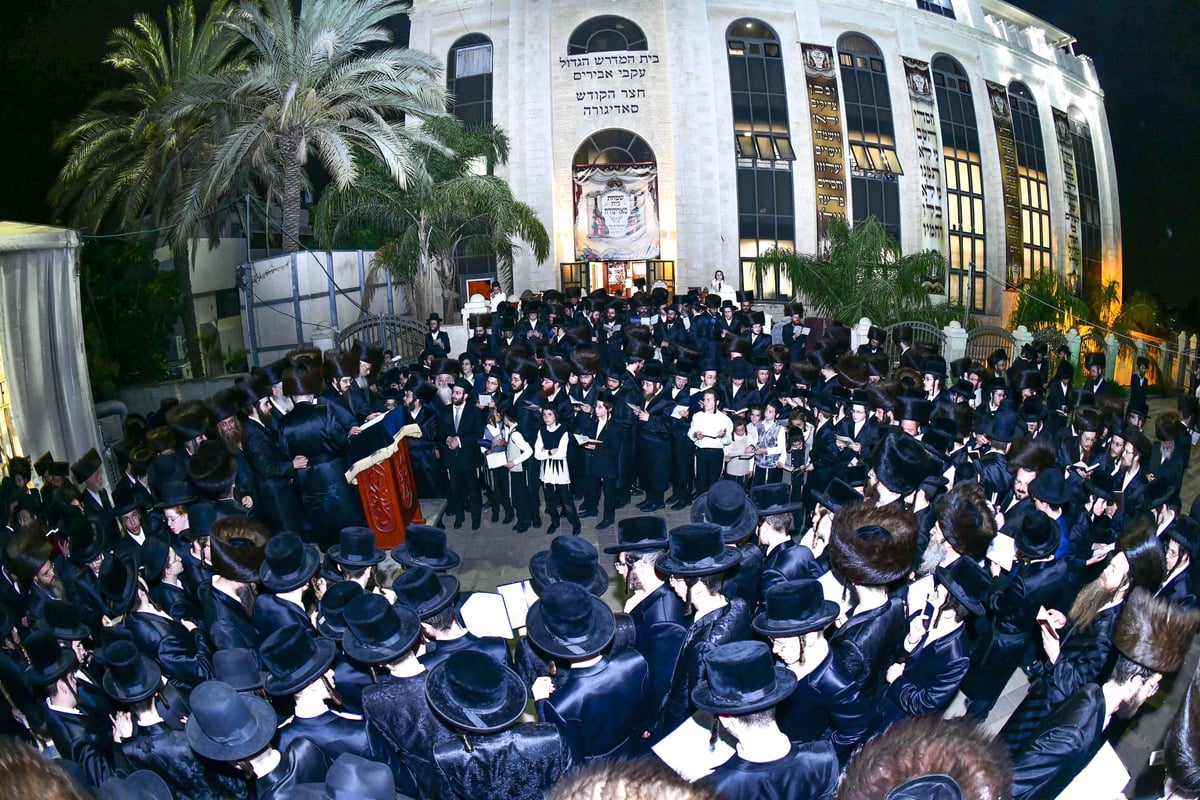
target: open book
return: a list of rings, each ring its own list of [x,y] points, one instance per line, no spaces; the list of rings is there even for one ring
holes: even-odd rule
[[[591,438],[584,434],[573,434],[574,438],[579,445],[584,446],[590,444],[600,445],[604,443],[600,440]]]
[[[462,605],[460,611],[465,627],[475,636],[493,636],[510,639],[525,626],[525,621],[529,608],[538,598],[530,582],[527,580],[498,586],[496,592],[473,592]]]

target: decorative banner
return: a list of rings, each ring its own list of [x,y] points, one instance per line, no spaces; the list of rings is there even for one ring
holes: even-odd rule
[[[812,44],[802,44],[813,141],[813,153],[816,190],[816,212],[818,253],[826,253],[830,247],[829,224],[832,218],[846,216],[846,156],[842,130],[842,118],[837,84],[836,65],[831,48]]]
[[[1001,173],[1004,205],[1006,254],[1006,278],[1008,288],[1015,288],[1022,282],[1024,271],[1024,256],[1018,161],[1010,106],[1006,86],[985,80],[996,133]]]
[[[903,60],[918,148],[919,171],[919,184],[921,196],[921,249],[943,252],[944,244],[944,211],[943,206],[942,155],[939,140],[938,118],[934,106],[934,93],[927,62],[904,57]]]
[[[660,254],[659,213],[657,191],[657,170],[655,164],[575,166],[573,174],[575,227],[575,259],[581,261],[610,261],[656,259]]]
[[[1067,273],[1077,276],[1072,289],[1077,292],[1079,284],[1078,276],[1082,274],[1081,227],[1080,196],[1079,197],[1076,160],[1074,152],[1074,142],[1068,113],[1052,107],[1053,120],[1062,161],[1064,189],[1066,200],[1067,234]]]

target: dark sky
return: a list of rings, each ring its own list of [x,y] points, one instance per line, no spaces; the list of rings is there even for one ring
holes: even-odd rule
[[[1200,200],[1195,196],[1200,163],[1191,150],[1198,139],[1195,129],[1200,117],[1200,81],[1191,73],[1200,60],[1200,3],[1188,0],[1019,0],[1015,3],[1078,37],[1075,52],[1093,57],[1106,97],[1120,185],[1126,290],[1142,288],[1158,292],[1167,302],[1195,302],[1200,286],[1192,260],[1200,250]],[[0,194],[0,219],[46,222],[52,219],[45,198],[62,159],[51,148],[54,135],[102,88],[112,72],[100,64],[111,28],[129,24],[135,11],[146,10],[161,19],[168,4],[163,0],[40,0],[0,3],[0,41],[4,41],[4,56],[0,61],[0,106],[5,114],[0,129],[0,152],[7,153],[4,190]]]

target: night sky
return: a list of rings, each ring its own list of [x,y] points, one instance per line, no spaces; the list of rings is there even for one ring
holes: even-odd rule
[[[1163,301],[1196,305],[1200,289],[1194,254],[1200,253],[1200,201],[1196,195],[1199,160],[1190,149],[1199,141],[1195,129],[1200,116],[1200,81],[1192,74],[1200,59],[1200,5],[1193,0],[1019,0],[1015,3],[1077,37],[1076,53],[1092,56],[1105,92],[1120,187],[1126,290],[1145,289],[1158,293]],[[161,19],[168,4],[162,0],[43,0],[0,4],[0,34],[5,56],[0,61],[0,106],[4,113],[0,131],[0,150],[7,154],[5,190],[0,194],[0,219],[40,222],[54,221],[45,199],[62,159],[51,149],[54,136],[111,78],[111,70],[100,64],[111,28],[129,24],[135,12],[145,9]]]

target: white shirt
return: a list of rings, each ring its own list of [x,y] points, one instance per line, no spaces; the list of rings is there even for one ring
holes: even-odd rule
[[[732,433],[733,424],[731,419],[724,413],[719,411],[713,412],[700,411],[692,415],[689,430],[689,436],[694,442],[696,447],[700,449],[722,449],[728,443]],[[696,434],[701,434],[702,438],[695,440]]]

